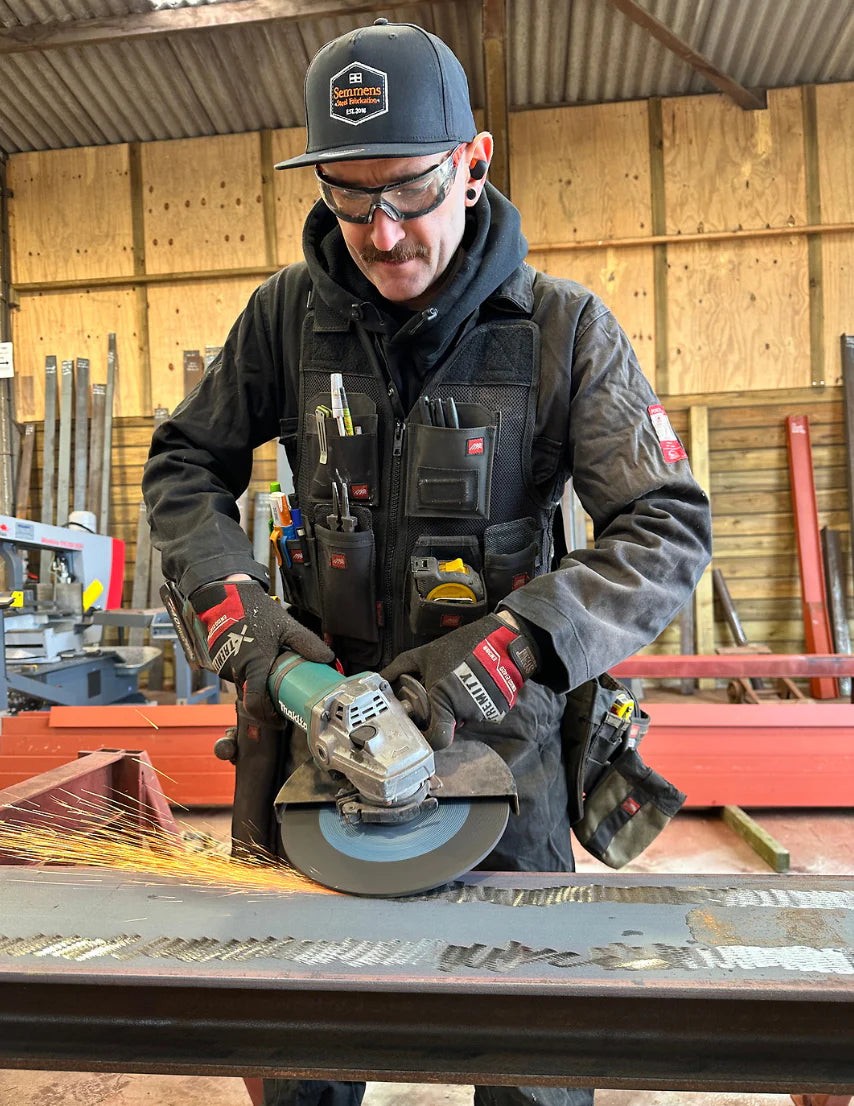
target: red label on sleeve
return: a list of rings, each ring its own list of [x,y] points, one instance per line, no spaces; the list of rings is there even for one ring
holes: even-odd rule
[[[641,809],[641,805],[630,796],[625,799],[621,805],[622,809],[631,816],[633,816]]]
[[[329,563],[332,568],[341,569],[347,569],[347,559],[345,553],[331,553]]]
[[[467,455],[475,455],[484,453],[484,439],[481,437],[467,440],[466,447]]]
[[[676,436],[666,412],[662,405],[658,404],[648,405],[648,410],[654,430],[659,441],[665,463],[673,463],[687,459],[687,455],[682,445]]]
[[[350,493],[353,498],[358,499],[369,499],[369,488],[367,484],[350,484]]]

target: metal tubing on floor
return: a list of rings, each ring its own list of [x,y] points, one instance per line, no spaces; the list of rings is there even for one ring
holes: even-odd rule
[[[854,1078],[854,877],[472,874],[439,891],[400,900],[375,900],[319,893],[237,895],[219,887],[188,887],[169,880],[93,871],[0,870],[0,896],[8,907],[0,924],[0,1066],[94,1071],[450,1082],[850,1094]]]

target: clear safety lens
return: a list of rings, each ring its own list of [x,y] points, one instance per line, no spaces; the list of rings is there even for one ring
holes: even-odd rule
[[[456,149],[448,154],[438,165],[415,177],[373,189],[350,187],[337,184],[322,176],[319,167],[315,171],[322,199],[337,217],[346,221],[361,223],[370,222],[376,209],[380,208],[393,220],[406,220],[426,215],[440,205],[447,195],[456,165],[454,158]]]

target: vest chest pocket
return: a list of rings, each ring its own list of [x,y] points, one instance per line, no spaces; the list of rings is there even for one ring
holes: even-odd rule
[[[494,414],[477,404],[458,403],[457,408],[460,427],[435,426],[419,422],[410,423],[407,457],[405,510],[408,517],[451,517],[488,519],[493,465],[497,438],[497,421]]]
[[[357,503],[373,506],[379,504],[378,421],[375,404],[366,394],[356,392],[349,395],[349,410],[353,433],[341,434],[337,420],[318,409],[324,407],[329,409],[330,396],[322,393],[313,396],[309,403],[305,424],[306,463],[310,474],[309,495],[313,502],[329,500],[332,480],[337,472],[348,482],[351,500]]]

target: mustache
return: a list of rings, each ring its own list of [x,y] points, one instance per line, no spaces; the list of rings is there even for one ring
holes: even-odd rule
[[[360,251],[360,258],[364,263],[369,264],[380,262],[403,262],[418,259],[427,259],[428,251],[424,245],[416,243],[399,242],[390,251],[382,251],[369,244]]]

